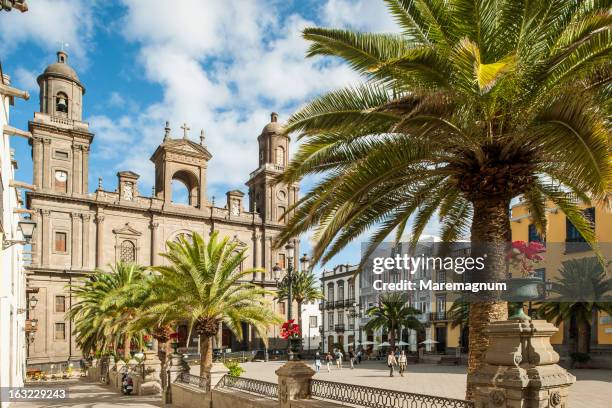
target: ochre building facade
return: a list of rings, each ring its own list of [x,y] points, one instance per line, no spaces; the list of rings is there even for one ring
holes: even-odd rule
[[[215,204],[206,194],[208,163],[212,156],[206,147],[203,134],[198,144],[185,136],[174,139],[168,124],[160,135],[161,143],[150,157],[155,166],[155,187],[148,195],[138,189],[138,174],[128,170],[117,173],[117,188],[112,191],[105,190],[100,183],[92,193],[89,187],[89,158],[94,136],[82,116],[85,88],[68,62],[66,53],[58,52],[57,62],[50,65],[38,78],[40,89],[40,110],[29,123],[32,149],[34,191],[27,193],[27,204],[38,224],[32,244],[33,258],[28,283],[29,287],[38,289],[38,305],[33,313],[38,320],[38,331],[29,348],[28,365],[68,364],[83,357],[75,343],[72,322],[66,319],[65,313],[74,301],[68,288],[98,268],[105,269],[117,261],[132,261],[144,265],[157,265],[164,262],[159,253],[164,252],[166,242],[182,234],[195,231],[206,237],[215,230],[249,250],[243,268],[262,267],[266,272],[253,274],[251,281],[273,290],[291,258],[296,268],[299,251],[298,241],[291,255],[284,249],[275,249],[272,243],[285,222],[285,211],[298,199],[298,185],[274,184],[274,177],[283,170],[289,155],[289,139],[284,133],[275,113],[256,140],[259,146],[259,166],[248,178],[248,202],[243,192],[236,190],[227,192],[224,202]],[[224,327],[219,337],[223,339],[223,346],[238,350],[262,347],[254,331],[246,329],[245,341],[239,342]],[[179,204],[172,201],[172,182],[180,182],[186,186],[188,204]],[[281,305],[271,301],[271,306],[281,313]],[[272,328],[268,337],[275,337],[279,328]]]

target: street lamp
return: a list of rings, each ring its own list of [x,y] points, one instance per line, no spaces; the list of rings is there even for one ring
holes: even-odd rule
[[[310,265],[310,260],[307,254],[305,252],[302,257],[300,259],[301,269],[302,271],[306,271],[309,269]]]
[[[289,321],[292,317],[292,283],[293,275],[292,277],[293,271],[293,258],[292,254],[294,249],[294,245],[290,242],[285,245],[285,249],[287,252],[287,259],[288,263],[287,268],[287,274],[286,276],[288,288],[288,305],[287,309],[288,319]]]
[[[20,230],[22,235],[24,239],[22,240],[3,240],[3,249],[6,249],[14,245],[19,244],[28,244],[30,243],[36,226],[36,222],[29,220],[23,220],[18,222],[18,230]]]

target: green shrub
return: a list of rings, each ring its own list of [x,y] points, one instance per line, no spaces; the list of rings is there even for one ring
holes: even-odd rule
[[[229,361],[224,362],[224,366],[229,370],[229,375],[233,377],[240,377],[245,370],[243,367],[241,367],[239,362],[231,360],[227,360]]]

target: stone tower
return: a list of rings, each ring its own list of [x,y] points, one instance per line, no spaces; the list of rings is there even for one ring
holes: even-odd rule
[[[67,195],[80,195],[88,193],[88,164],[89,148],[93,138],[87,123],[82,121],[82,100],[85,90],[76,72],[68,63],[68,55],[63,51],[58,51],[56,63],[50,64],[37,79],[40,89],[40,107],[33,120],[29,122],[29,128],[32,133],[33,177],[34,184],[39,191],[51,192]]]
[[[296,202],[298,193],[298,184],[288,186],[281,183],[276,184],[274,178],[284,171],[289,159],[289,149],[290,137],[284,133],[282,125],[278,121],[277,113],[272,113],[270,122],[263,129],[258,137],[259,155],[259,168],[252,173],[248,182],[250,201],[250,211],[259,212],[265,223],[272,223],[285,224],[287,220],[286,210]]]

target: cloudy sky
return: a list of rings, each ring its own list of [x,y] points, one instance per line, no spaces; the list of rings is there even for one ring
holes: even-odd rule
[[[257,165],[257,136],[268,121],[271,110],[279,112],[281,121],[317,94],[360,80],[347,66],[334,59],[304,59],[307,45],[299,33],[306,26],[348,27],[361,30],[388,32],[398,30],[381,0],[151,0],[27,0],[31,10],[24,14],[13,12],[0,15],[0,53],[5,73],[10,75],[15,85],[30,92],[32,97],[29,102],[18,101],[12,110],[12,124],[24,129],[38,107],[37,77],[47,65],[55,61],[55,53],[63,42],[68,44],[69,62],[77,71],[86,88],[84,115],[95,135],[90,166],[90,189],[94,189],[99,176],[103,177],[106,190],[116,188],[116,171],[129,169],[141,174],[139,190],[147,195],[153,184],[153,165],[148,159],[163,137],[164,121],[169,120],[175,137],[182,135],[181,124],[186,122],[191,129],[190,136],[197,141],[201,129],[205,130],[207,147],[214,156],[209,165],[209,195],[222,199],[226,191],[237,188],[246,191],[245,182]],[[24,181],[31,180],[30,148],[25,141],[12,138],[20,166],[18,178]],[[358,262],[358,243],[335,258],[333,262],[352,263]]]

